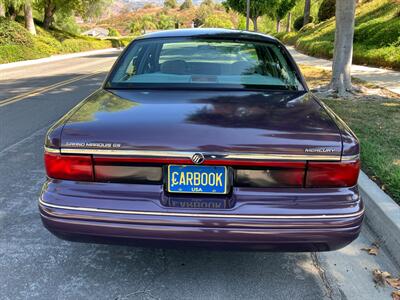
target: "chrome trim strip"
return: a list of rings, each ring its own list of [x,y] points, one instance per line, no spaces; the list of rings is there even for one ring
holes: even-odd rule
[[[60,149],[50,148],[45,146],[44,148],[45,152],[50,153],[55,153],[60,154]]]
[[[50,204],[45,202],[41,199],[39,199],[39,204],[43,206],[52,208],[68,210],[89,212],[106,213],[137,215],[157,216],[180,217],[187,217],[210,218],[219,218],[242,219],[327,219],[348,218],[357,217],[361,216],[364,212],[364,208],[360,211],[356,213],[347,214],[327,215],[297,215],[293,216],[283,215],[249,215],[227,214],[209,214],[205,213],[199,214],[192,213],[170,212],[160,212],[138,211],[117,210],[109,209],[90,208],[84,207],[77,207],[65,206]]]
[[[76,154],[108,155],[123,156],[152,157],[184,158],[190,159],[194,154],[196,152],[182,152],[160,151],[124,150],[102,149],[81,149],[65,148],[59,149],[44,147],[45,151],[49,153]],[[279,154],[228,154],[214,153],[205,155],[217,155],[224,159],[241,160],[249,159],[250,160],[305,160],[336,161],[340,161],[340,157],[333,155],[301,155]],[[347,156],[341,156],[341,161],[354,161],[360,159],[360,154]]]
[[[358,155],[346,156],[342,156],[342,161],[356,161],[360,159],[360,155],[356,154]]]
[[[106,149],[83,149],[65,148],[61,148],[61,154],[83,154],[102,155],[125,156],[144,157],[185,158],[190,159],[196,152],[161,151],[141,150],[128,150]],[[319,161],[340,161],[341,159],[340,155],[309,155],[273,154],[262,154],[228,153],[230,154],[222,153],[204,153],[205,156],[209,156],[214,155],[218,157],[218,159],[247,160],[293,160],[302,161],[306,160]]]

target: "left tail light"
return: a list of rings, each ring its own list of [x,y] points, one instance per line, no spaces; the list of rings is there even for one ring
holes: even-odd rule
[[[48,177],[55,179],[69,180],[82,181],[93,181],[94,179],[92,157],[89,155],[64,155],[53,153],[45,153],[44,157],[45,165],[46,170]]]

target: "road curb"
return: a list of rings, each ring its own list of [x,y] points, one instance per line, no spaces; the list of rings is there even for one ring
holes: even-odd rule
[[[49,62],[59,61],[67,59],[81,57],[90,56],[98,54],[110,53],[120,51],[119,49],[115,48],[108,48],[106,49],[95,50],[89,51],[81,52],[58,55],[56,55],[52,56],[38,59],[22,61],[15,62],[3,64],[0,64],[0,70],[5,70],[13,68],[34,65]]]
[[[377,184],[370,179],[368,177],[364,172],[361,172],[358,183],[362,199],[364,200],[366,207],[366,211],[365,220],[367,224],[377,236],[379,241],[383,244],[396,262],[400,265],[400,206],[394,202],[394,200],[380,189]]]

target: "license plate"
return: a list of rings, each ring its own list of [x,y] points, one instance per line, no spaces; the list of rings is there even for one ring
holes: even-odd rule
[[[173,165],[168,165],[168,192],[175,193],[185,193],[208,194],[227,194],[227,168],[223,166],[215,166]]]

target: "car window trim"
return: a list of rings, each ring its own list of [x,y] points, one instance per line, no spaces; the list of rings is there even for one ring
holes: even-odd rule
[[[167,41],[172,40],[186,41],[197,40],[212,40],[221,41],[244,42],[249,42],[271,44],[277,46],[282,52],[282,54],[287,61],[289,67],[296,77],[298,79],[299,87],[296,87],[296,91],[309,91],[308,87],[302,74],[299,68],[292,57],[289,52],[283,44],[277,40],[266,38],[260,38],[242,37],[238,38],[219,36],[211,36],[206,35],[202,36],[164,37],[140,37],[132,41],[123,51],[107,75],[103,83],[103,89],[153,89],[150,87],[136,87],[138,84],[134,83],[135,87],[130,86],[131,87],[123,88],[111,84],[111,78],[113,78],[121,62],[123,62],[126,57],[129,53],[129,51],[136,43],[146,41],[159,40],[163,40]],[[227,88],[221,87],[222,90],[249,90],[242,85],[241,88],[233,88],[231,87]],[[188,88],[187,90],[203,90],[206,88],[199,83],[199,88],[195,87]],[[175,86],[176,84],[168,84],[168,89],[186,89]],[[277,89],[279,91],[294,91],[283,86]],[[217,88],[211,87],[209,88],[213,90]],[[263,88],[255,88],[257,91]],[[151,85],[161,85],[159,84],[148,84]]]

